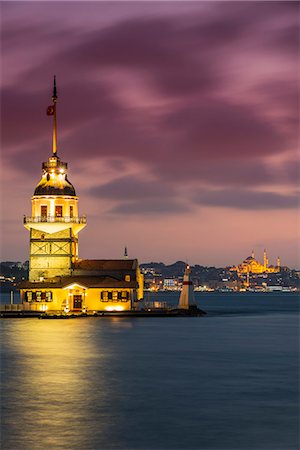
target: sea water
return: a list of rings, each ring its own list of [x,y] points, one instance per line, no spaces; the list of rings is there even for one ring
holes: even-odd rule
[[[299,411],[298,407],[299,357],[299,297],[295,294],[208,294],[197,293],[196,298],[200,307],[208,312],[206,317],[148,318],[89,318],[62,320],[2,319],[1,372],[1,441],[3,450],[34,450],[53,449],[104,450],[108,449],[133,450],[163,449],[240,450],[286,450],[299,448]],[[156,299],[177,302],[179,294],[160,294]]]

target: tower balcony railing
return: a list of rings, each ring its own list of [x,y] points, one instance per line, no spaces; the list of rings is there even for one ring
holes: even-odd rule
[[[36,216],[32,217],[24,216],[24,224],[37,223],[67,223],[82,224],[86,224],[87,220],[86,221],[86,216],[76,217],[64,216],[60,217],[54,216]]]

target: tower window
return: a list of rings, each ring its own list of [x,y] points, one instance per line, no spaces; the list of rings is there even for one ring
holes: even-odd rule
[[[126,282],[130,282],[131,278],[130,275],[125,275],[125,280]]]
[[[73,206],[70,206],[70,218],[73,218]]]
[[[43,218],[47,217],[47,205],[41,205],[41,217]]]
[[[57,205],[55,207],[55,216],[58,217],[62,217],[62,207],[63,206]]]

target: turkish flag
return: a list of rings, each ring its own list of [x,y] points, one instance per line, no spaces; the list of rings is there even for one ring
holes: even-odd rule
[[[50,116],[54,115],[54,106],[52,105],[50,106],[48,106],[47,111],[47,115]]]

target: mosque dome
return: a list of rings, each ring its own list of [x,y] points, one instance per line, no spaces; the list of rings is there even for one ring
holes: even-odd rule
[[[246,263],[248,263],[252,261],[256,261],[254,257],[252,256],[247,257],[244,261]]]

